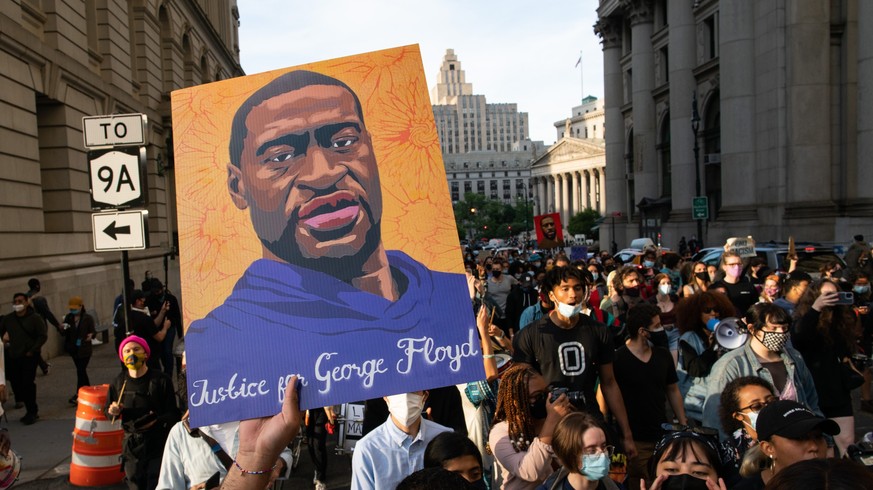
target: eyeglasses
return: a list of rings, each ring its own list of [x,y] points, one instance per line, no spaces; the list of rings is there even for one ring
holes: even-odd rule
[[[599,447],[590,447],[583,449],[583,454],[587,456],[593,456],[602,453],[608,454],[606,455],[611,458],[615,451],[615,447],[611,445],[606,445]]]
[[[763,402],[757,401],[753,403],[748,406],[739,408],[736,412],[744,412],[749,411],[760,412],[763,408],[779,399],[774,396],[768,396]]]
[[[740,267],[743,265],[740,263],[726,263],[725,266],[728,267]]]

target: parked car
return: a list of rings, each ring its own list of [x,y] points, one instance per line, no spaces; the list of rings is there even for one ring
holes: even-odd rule
[[[795,248],[798,258],[796,270],[810,274],[814,278],[819,278],[819,268],[826,262],[835,261],[839,263],[845,268],[845,264],[841,258],[835,254],[832,247],[825,247],[814,244],[797,244]],[[789,245],[776,242],[768,242],[755,246],[756,255],[765,259],[769,270],[787,272],[789,265],[787,258]],[[712,264],[718,266],[724,251],[722,247],[701,250],[700,254],[694,256],[694,260],[702,262],[708,265]]]

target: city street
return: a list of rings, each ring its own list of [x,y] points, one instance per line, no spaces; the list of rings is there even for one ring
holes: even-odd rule
[[[14,402],[8,401],[5,405],[7,422],[13,449],[22,457],[22,472],[14,489],[54,489],[77,488],[68,483],[71,457],[72,439],[76,408],[68,403],[76,383],[75,367],[68,355],[49,359],[52,366],[49,375],[36,374],[40,420],[33,425],[25,426],[18,420],[24,415],[24,409],[14,409]],[[94,353],[88,368],[89,377],[93,384],[109,383],[118,373],[119,365],[110,337],[110,344],[94,345]],[[333,447],[336,440],[334,435],[328,442],[329,462],[327,487],[332,490],[349,489],[351,476],[351,458],[347,456],[333,456]],[[284,482],[282,489],[301,489],[312,488],[313,469],[307,450],[304,445],[300,465],[288,481]],[[126,489],[127,485],[119,484],[106,488],[117,489]]]

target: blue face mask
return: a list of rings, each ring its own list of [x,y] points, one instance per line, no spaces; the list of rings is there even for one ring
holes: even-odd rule
[[[870,291],[870,286],[868,285],[862,285],[860,286],[854,286],[853,289],[854,292],[859,295],[862,295]]]
[[[610,467],[610,459],[607,453],[603,452],[593,455],[583,455],[582,460],[582,467],[579,471],[590,481],[595,481],[600,480],[608,476]]]
[[[70,308],[69,313],[75,315],[79,314],[80,310],[78,309],[71,309]]]
[[[655,263],[652,261],[647,260],[643,262],[644,267],[649,268],[650,268],[654,267]]]

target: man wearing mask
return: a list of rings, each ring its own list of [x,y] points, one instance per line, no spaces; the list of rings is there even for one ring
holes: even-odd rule
[[[539,302],[526,308],[522,313],[519,323],[519,331],[523,329],[527,326],[537,321],[548,314],[554,307],[546,292],[539,292]]]
[[[614,327],[614,335],[617,348],[621,346],[627,338],[626,323],[626,315],[630,308],[645,301],[643,294],[643,278],[637,268],[631,264],[617,270],[612,282],[614,293],[607,297],[600,305],[602,311],[608,315],[606,323]]]
[[[351,490],[392,490],[408,475],[423,468],[424,462],[424,452],[429,442],[439,434],[452,430],[421,417],[427,397],[426,390],[384,397],[390,413],[388,420],[358,441],[353,452]]]
[[[5,315],[0,322],[0,337],[10,344],[7,353],[9,365],[9,377],[17,400],[23,402],[26,408],[26,414],[21,420],[22,424],[29,425],[35,423],[38,418],[38,407],[36,401],[36,389],[35,378],[40,349],[47,339],[46,325],[42,319],[29,305],[28,296],[24,293],[14,293],[12,305],[13,314]]]
[[[820,415],[818,396],[812,376],[799,352],[787,345],[791,319],[785,310],[771,303],[757,303],[749,311],[747,322],[749,337],[744,345],[727,353],[713,365],[707,383],[707,393],[703,411],[703,427],[721,427],[719,420],[720,397],[724,388],[731,380],[744,376],[757,376],[773,384],[780,399],[794,400],[803,404]],[[730,435],[722,433],[724,439]]]
[[[614,343],[611,331],[604,325],[581,313],[587,302],[589,286],[581,270],[573,267],[556,267],[547,273],[542,287],[556,308],[545,316],[524,329],[513,338],[514,362],[529,365],[541,373],[548,383],[584,395],[584,400],[573,403],[577,408],[602,419],[595,395],[598,378],[605,399],[622,432],[622,442],[627,455],[633,457],[636,453],[632,432],[628,422],[624,402],[613,372]]]
[[[655,304],[643,303],[630,309],[627,316],[629,338],[624,345],[616,351],[614,365],[615,379],[621,390],[638,454],[628,462],[628,488],[638,488],[640,479],[650,481],[652,476],[647,473],[647,464],[654,451],[655,444],[663,435],[662,424],[669,422],[665,408],[668,400],[680,425],[687,425],[682,396],[678,387],[678,379],[672,357],[666,347],[667,339],[666,333],[660,323],[660,310]]]
[[[721,265],[725,275],[721,281],[715,281],[711,287],[716,287],[723,286],[726,290],[730,300],[736,308],[737,316],[741,317],[745,315],[749,308],[758,301],[758,292],[752,283],[742,274],[743,268],[743,261],[740,255],[735,252],[729,251],[722,254]]]
[[[166,303],[154,320],[150,315],[150,311],[146,305],[146,294],[140,290],[134,290],[131,296],[131,304],[128,319],[130,323],[129,333],[145,339],[149,345],[150,351],[157,353],[148,357],[148,367],[157,371],[161,370],[159,353],[162,353],[162,342],[171,326],[170,320],[165,318],[166,312],[169,307]]]
[[[41,290],[41,282],[36,278],[31,278],[28,282],[29,289],[26,296],[29,298],[30,304],[39,316],[43,318],[44,322],[52,325],[56,328],[58,332],[62,333],[59,322],[52,312],[45,297],[40,294]],[[44,360],[40,353],[37,360],[39,367],[44,375],[48,375],[51,365]]]
[[[501,328],[505,334],[510,335],[510,326],[507,317],[507,300],[512,287],[519,283],[512,275],[504,274],[504,269],[505,261],[500,257],[495,257],[491,265],[490,272],[491,276],[487,281],[487,304],[497,306],[497,311],[493,323]]]

